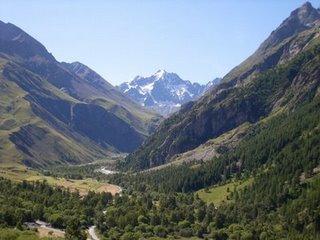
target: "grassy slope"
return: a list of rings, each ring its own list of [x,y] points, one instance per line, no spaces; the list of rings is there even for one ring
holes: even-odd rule
[[[227,183],[223,185],[218,186],[214,186],[208,189],[202,189],[196,192],[200,198],[201,199],[205,202],[208,203],[212,203],[216,206],[218,206],[222,203],[228,201],[228,197],[235,189],[240,190],[247,186],[248,186],[253,182],[253,178],[248,178],[250,179],[234,181]]]
[[[17,150],[14,144],[9,140],[9,136],[11,133],[19,130],[20,126],[30,123],[36,123],[39,119],[33,116],[30,109],[30,104],[23,98],[26,94],[23,90],[19,88],[16,84],[5,80],[1,74],[0,79],[0,143],[0,163],[16,162],[20,161],[22,157]],[[3,66],[1,63],[1,68]]]
[[[36,232],[32,231],[23,231],[15,229],[11,229],[5,228],[7,229],[0,229],[0,240],[39,240],[37,239],[46,240],[58,240],[63,238],[47,237],[39,237]]]

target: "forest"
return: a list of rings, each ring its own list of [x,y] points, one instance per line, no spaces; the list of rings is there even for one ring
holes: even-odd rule
[[[112,195],[109,193],[98,193],[89,192],[85,197],[81,198],[78,192],[72,193],[65,189],[51,186],[44,182],[29,182],[15,183],[6,179],[0,178],[0,224],[1,228],[15,228],[21,230],[26,230],[25,222],[33,222],[37,220],[42,220],[48,222],[54,227],[60,229],[64,229],[66,233],[66,239],[86,239],[85,231],[87,227],[93,224],[93,220],[96,212],[102,211],[112,200]]]
[[[107,214],[101,217],[106,219],[97,222],[106,222],[104,226],[98,225],[102,233],[111,227],[113,234],[120,234],[115,229],[122,229],[125,225],[127,230],[133,230],[130,238],[136,235],[136,240],[142,236],[138,234],[141,230],[145,236],[156,232],[159,237],[170,235],[206,237],[217,239],[312,239],[319,238],[320,179],[317,174],[320,156],[320,134],[319,130],[320,108],[319,100],[306,104],[292,113],[277,116],[268,122],[258,126],[254,130],[254,137],[250,137],[239,146],[236,151],[216,159],[197,168],[190,168],[186,165],[143,174],[127,176],[116,176],[114,180],[125,181],[124,186],[132,186],[130,199],[124,196],[122,203],[117,201]],[[227,204],[223,204],[217,209],[211,205],[206,205],[195,196],[190,193],[174,193],[177,192],[189,192],[227,180],[232,177],[239,178],[247,178],[251,173],[254,178],[253,185],[232,193],[232,201]],[[144,192],[152,192],[153,188],[153,195],[145,196]],[[242,162],[241,167],[236,167],[235,162]],[[183,202],[181,195],[189,200]],[[188,210],[183,211],[184,206]],[[175,206],[170,210],[171,205]],[[159,232],[159,228],[164,231]]]

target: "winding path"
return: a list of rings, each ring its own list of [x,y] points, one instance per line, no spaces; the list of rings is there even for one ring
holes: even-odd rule
[[[97,236],[95,231],[96,227],[97,226],[93,226],[89,227],[88,231],[89,237],[88,235],[88,240],[99,240],[101,239]]]

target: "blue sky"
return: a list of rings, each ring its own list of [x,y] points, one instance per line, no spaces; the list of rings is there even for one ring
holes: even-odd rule
[[[60,61],[79,61],[91,67],[114,85],[130,80],[137,75],[149,75],[159,69],[164,69],[170,72],[175,72],[185,79],[204,83],[216,77],[225,75],[228,71],[250,55],[269,34],[274,29],[296,8],[306,1],[298,0],[205,0],[194,1],[190,0],[116,0],[112,1],[94,0],[90,1],[54,0],[17,0],[1,1],[0,19],[5,22],[10,22],[20,27],[45,45],[50,52]],[[316,7],[320,7],[320,0],[309,1]]]

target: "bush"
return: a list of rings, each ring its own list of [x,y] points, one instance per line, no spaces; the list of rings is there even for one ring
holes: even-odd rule
[[[180,235],[183,237],[192,237],[193,235],[193,230],[190,228],[184,228],[186,229],[181,229],[180,231]]]
[[[180,222],[179,222],[178,226],[180,229],[189,228],[191,224],[190,223],[189,221],[185,220]]]
[[[165,238],[167,236],[167,232],[166,228],[160,225],[156,226],[154,228],[154,233],[159,237]]]

